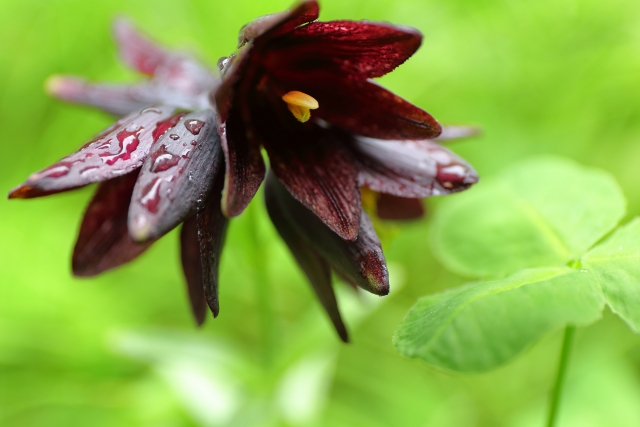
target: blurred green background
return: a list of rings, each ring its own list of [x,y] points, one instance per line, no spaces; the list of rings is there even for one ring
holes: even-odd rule
[[[428,241],[429,219],[402,226],[396,236],[383,242],[391,271],[392,294],[385,298],[355,297],[342,283],[337,285],[353,343],[341,345],[305,281],[267,219],[259,197],[231,226],[221,265],[221,315],[198,330],[191,319],[180,272],[176,232],[169,234],[136,262],[92,280],[73,279],[70,273],[70,256],[81,215],[92,188],[37,200],[2,202],[0,209],[0,426],[261,426],[404,426],[543,426],[548,391],[556,369],[561,332],[550,335],[514,363],[487,374],[463,376],[434,371],[420,362],[403,359],[392,349],[391,335],[417,297],[464,283],[464,279],[446,272],[431,256]],[[543,153],[559,154],[613,172],[629,198],[629,216],[640,214],[640,2],[629,0],[446,0],[324,0],[320,19],[384,20],[417,27],[426,36],[420,52],[381,82],[446,123],[473,123],[484,128],[484,136],[452,145],[486,177],[517,159]],[[129,15],[148,34],[169,46],[191,48],[211,65],[234,50],[238,29],[254,17],[290,7],[290,1],[132,0],[1,0],[0,5],[0,187],[5,194],[31,173],[70,153],[113,121],[102,113],[48,99],[41,86],[49,74],[77,74],[96,80],[131,81],[138,78],[117,61],[108,25],[117,14]],[[560,418],[560,426],[640,426],[640,339],[608,313],[603,322],[579,331]],[[429,209],[437,209],[438,200],[428,201]]]

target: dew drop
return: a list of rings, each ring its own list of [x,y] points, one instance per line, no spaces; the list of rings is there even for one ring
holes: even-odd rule
[[[170,134],[169,137],[173,140],[178,140],[180,137],[176,134]]]
[[[167,145],[161,145],[161,147],[150,155],[151,161],[152,159],[151,172],[157,173],[165,171],[177,165],[179,161],[179,157],[174,155],[167,151]]]
[[[186,120],[184,124],[188,131],[192,133],[194,135],[198,135],[203,127],[204,127],[205,123],[199,120]]]
[[[147,108],[143,110],[142,109],[141,114],[150,113],[162,114],[162,111],[156,108]]]

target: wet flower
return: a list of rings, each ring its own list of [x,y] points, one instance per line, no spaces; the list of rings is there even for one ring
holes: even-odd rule
[[[387,219],[407,219],[422,216],[422,198],[464,190],[478,180],[472,167],[436,141],[468,135],[472,130],[465,127],[443,127],[426,112],[374,83],[371,79],[386,74],[407,60],[421,44],[421,35],[415,29],[379,23],[343,21],[318,22],[318,4],[312,0],[306,0],[291,11],[259,18],[241,29],[238,52],[220,61],[221,81],[191,56],[163,49],[136,33],[126,21],[118,21],[114,28],[122,56],[129,65],[151,78],[137,85],[92,84],[76,77],[54,76],[47,83],[48,92],[61,99],[94,106],[124,118],[76,152],[34,175],[10,193],[10,198],[40,197],[98,182],[99,186],[86,212],[73,255],[73,272],[79,276],[92,276],[132,260],[181,222],[182,261],[194,315],[201,324],[208,305],[215,317],[218,313],[218,266],[228,219],[243,212],[266,176],[265,195],[270,219],[304,271],[343,340],[348,336],[339,313],[330,278],[333,271],[348,283],[380,296],[389,293],[388,273],[381,246],[367,211]],[[271,170],[267,174],[261,151],[266,150]]]
[[[224,179],[222,154],[213,110],[208,105],[208,92],[215,88],[219,80],[192,57],[163,49],[136,33],[133,26],[120,19],[114,27],[121,54],[127,64],[152,78],[146,82],[130,86],[89,83],[76,77],[52,77],[47,84],[48,92],[62,99],[95,106],[124,117],[77,151],[39,172],[32,174],[25,183],[11,191],[9,198],[30,198],[44,196],[81,187],[91,183],[100,183],[86,210],[72,258],[73,273],[77,276],[92,276],[131,261],[143,252],[156,240],[181,223],[181,257],[193,311],[198,322],[204,321],[207,302],[214,315],[218,315],[217,267],[227,222],[220,209],[220,195]]]
[[[223,81],[214,96],[218,109],[220,133],[226,160],[226,178],[222,204],[226,214],[232,217],[242,212],[256,192],[264,177],[266,169],[259,149],[264,148],[269,156],[271,170],[293,197],[315,213],[327,226],[346,240],[357,239],[361,215],[361,199],[359,186],[363,183],[377,191],[403,197],[422,197],[462,190],[476,181],[466,164],[432,162],[428,180],[406,175],[415,169],[415,165],[399,165],[380,157],[394,154],[397,150],[418,152],[417,143],[402,141],[435,139],[442,129],[431,115],[378,85],[370,79],[389,73],[411,56],[421,44],[421,35],[416,29],[381,23],[344,21],[316,22],[319,10],[315,0],[300,2],[292,11],[259,18],[241,29],[238,52],[220,62]]]

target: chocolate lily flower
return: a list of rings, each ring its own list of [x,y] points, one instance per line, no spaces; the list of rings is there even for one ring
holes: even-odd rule
[[[343,340],[348,336],[339,314],[331,282],[332,270],[349,283],[381,296],[390,291],[386,262],[369,216],[363,211],[361,192],[375,199],[378,217],[401,219],[422,215],[420,198],[462,191],[478,180],[476,173],[467,163],[433,140],[443,131],[440,125],[427,113],[376,84],[371,79],[386,74],[408,59],[421,44],[421,35],[414,29],[378,23],[341,21],[317,22],[318,6],[314,0],[306,0],[289,12],[262,17],[242,29],[238,52],[220,62],[222,82],[191,56],[165,50],[140,35],[125,21],[116,21],[115,34],[124,62],[151,78],[138,85],[93,84],[77,77],[55,76],[46,83],[50,93],[60,99],[91,105],[123,118],[75,153],[36,173],[9,194],[10,199],[38,197],[78,188],[91,183],[100,183],[85,215],[73,255],[73,273],[79,276],[91,276],[133,260],[162,236],[182,222],[181,238],[183,267],[193,311],[198,322],[203,322],[207,306],[218,316],[218,265],[228,220],[243,211],[263,181],[266,171],[260,148],[266,150],[271,164],[265,190],[268,212],[276,228],[303,269]],[[467,134],[468,128],[444,128],[444,137]]]
[[[274,174],[293,197],[315,213],[327,226],[346,240],[355,240],[360,227],[361,203],[358,185],[360,171],[359,144],[353,139],[370,138],[377,140],[423,140],[438,137],[442,128],[431,115],[378,85],[370,79],[387,74],[408,59],[420,46],[422,35],[415,29],[382,23],[344,21],[318,22],[319,7],[315,0],[301,2],[291,11],[259,18],[243,28],[240,34],[238,52],[220,62],[223,81],[214,96],[218,110],[220,133],[226,160],[226,177],[222,208],[228,216],[236,216],[244,210],[263,180],[265,168],[260,151],[261,146],[266,150]],[[459,179],[452,182],[452,188],[461,184]]]
[[[182,262],[194,315],[200,324],[204,320],[207,302],[215,317],[218,313],[217,276],[218,261],[228,220],[221,214],[220,197],[224,178],[223,158],[213,109],[208,105],[208,94],[219,82],[206,68],[190,56],[165,50],[141,36],[124,20],[115,23],[115,35],[125,62],[151,78],[142,84],[124,86],[88,83],[75,77],[55,77],[49,80],[48,89],[55,96],[67,100],[94,106],[123,117],[115,124],[74,153],[39,172],[32,174],[25,183],[11,191],[8,198],[30,198],[44,196],[81,187],[91,183],[100,183],[86,210],[72,258],[73,273],[77,276],[92,276],[130,261],[142,253],[156,240],[181,223]]]

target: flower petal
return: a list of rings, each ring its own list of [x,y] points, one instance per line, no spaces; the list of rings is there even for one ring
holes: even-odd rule
[[[280,181],[294,197],[309,209],[332,230],[345,240],[354,240],[357,236],[361,212],[360,193],[357,182],[358,172],[357,165],[347,147],[348,142],[339,133],[314,126],[305,131],[289,132],[285,130],[265,138],[265,147],[269,156],[271,168]]]
[[[128,86],[124,85],[114,85],[95,83],[91,83],[82,78],[71,76],[52,76],[47,80],[46,85],[47,92],[54,97],[71,102],[88,105],[99,108],[107,112],[120,116],[129,114],[133,111],[142,109],[146,106],[158,103],[155,93],[149,85]]]
[[[434,138],[434,141],[442,142],[466,138],[471,137],[478,136],[481,132],[479,128],[474,126],[468,126],[460,125],[456,126],[449,125],[443,126],[442,133],[436,138]]]
[[[166,60],[170,53],[166,50],[143,35],[132,25],[130,21],[124,18],[119,18],[114,21],[113,26],[113,33],[119,49],[122,59],[131,67],[142,73],[149,75],[153,75],[159,65]]]
[[[226,176],[222,199],[222,209],[228,217],[233,217],[242,213],[256,193],[264,178],[265,168],[259,146],[248,139],[247,129],[240,116],[236,111],[232,111],[225,123],[218,122],[218,132],[220,136],[226,162]]]
[[[8,198],[27,198],[38,197],[76,188],[95,182],[105,181],[133,171],[141,166],[151,146],[164,132],[175,124],[174,107],[160,106],[135,112],[121,119],[113,126],[84,146],[79,151],[64,158],[51,166],[31,175],[25,183],[11,191]]]
[[[134,185],[139,172],[135,171],[126,175],[101,183],[89,205],[85,213],[74,250],[72,260],[72,268],[75,276],[93,276],[131,261],[147,249],[151,243],[139,244],[132,241],[127,232],[127,213]]]
[[[328,262],[332,268],[338,272],[340,276],[368,291],[377,295],[387,295],[389,291],[388,273],[385,260],[378,237],[376,235],[370,220],[366,213],[361,213],[360,227],[356,239],[352,241],[345,240],[336,234],[323,223],[309,210],[303,205],[294,199],[279,181],[270,174],[268,178],[270,190],[280,205],[286,219],[310,248]]]
[[[205,320],[206,310],[207,306],[204,289],[202,265],[200,257],[200,245],[198,239],[198,232],[196,216],[194,215],[185,220],[182,226],[180,235],[181,245],[181,260],[183,271],[187,285],[187,289],[192,312],[198,325],[202,325]]]
[[[339,336],[344,342],[348,342],[348,334],[340,313],[332,286],[330,265],[310,247],[304,240],[302,236],[298,233],[285,214],[276,194],[278,190],[273,188],[273,179],[267,178],[265,190],[265,200],[269,215],[275,227],[311,284],[317,296],[333,324]]]
[[[257,18],[246,25],[241,29],[238,42],[240,46],[250,41],[260,38],[259,42],[266,42],[276,37],[292,31],[297,27],[303,24],[316,20],[319,15],[319,6],[316,0],[304,0],[299,2],[289,11],[281,12],[267,15]]]
[[[221,192],[224,181],[224,175],[220,172],[215,179],[214,187],[210,194],[205,207],[200,211],[186,220],[181,230],[181,241],[182,245],[181,258],[193,312],[198,324],[203,324],[207,304],[216,318],[219,313],[218,286],[218,274],[219,262],[224,242],[228,220],[222,213],[220,203]]]
[[[144,241],[156,239],[171,230],[202,205],[210,190],[213,182],[212,178],[222,166],[223,158],[214,114],[211,109],[191,113],[181,117],[173,128],[153,144],[143,165],[135,187],[129,212],[129,233],[135,241]]]
[[[278,78],[278,85],[286,92],[294,90],[305,93],[318,100],[319,108],[313,112],[312,118],[318,118],[355,134],[382,139],[427,139],[437,137],[441,132],[441,126],[431,115],[370,80],[349,79],[326,70],[320,69],[303,73],[283,68],[270,68],[270,73]]]
[[[198,235],[200,247],[200,256],[203,274],[202,279],[207,303],[212,312],[214,317],[217,317],[219,310],[218,287],[218,279],[219,263],[224,243],[228,221],[221,209],[221,194],[224,183],[224,174],[220,173],[215,177],[214,187],[210,194],[204,209],[196,213],[197,219]]]
[[[214,88],[218,81],[217,77],[204,65],[190,55],[170,51],[153,42],[139,32],[135,28],[128,20],[120,18],[114,21],[113,27],[114,35],[122,57],[126,63],[140,72],[153,76],[154,81],[183,95],[195,97]]]
[[[52,76],[47,80],[46,87],[49,94],[57,98],[67,101],[92,106],[118,116],[123,116],[150,105],[171,105],[190,110],[206,108],[208,104],[207,95],[195,96],[172,89],[165,85],[153,83],[146,83],[134,85],[123,85],[96,83],[92,83],[76,76]]]
[[[424,208],[420,199],[400,197],[383,193],[379,193],[376,203],[376,213],[379,218],[387,220],[409,220],[421,218],[424,214]]]
[[[402,197],[415,198],[421,198],[436,195],[442,195],[463,190],[478,181],[478,175],[472,167],[449,150],[430,140],[414,141],[388,141],[362,137],[356,139],[356,149],[358,154],[353,156],[360,162],[360,170],[359,181],[361,186],[365,186],[375,191]]]
[[[420,47],[422,36],[419,31],[410,27],[396,26],[385,23],[342,21],[332,21],[328,22],[315,22],[299,27],[279,40],[270,52],[268,61],[277,61],[282,67],[294,69],[302,73],[308,70],[321,69],[328,69],[357,78],[375,78],[388,73],[406,61]]]

